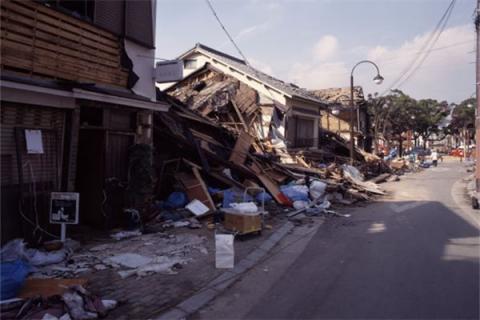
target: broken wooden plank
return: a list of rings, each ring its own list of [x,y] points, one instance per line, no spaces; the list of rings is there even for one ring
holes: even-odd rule
[[[238,137],[229,159],[229,161],[230,161],[238,165],[243,165],[246,159],[249,152],[249,150],[254,140],[254,139],[250,134],[245,131],[242,131]]]
[[[181,182],[190,201],[197,199],[206,205],[211,210],[215,210],[215,206],[213,201],[204,182],[199,173],[197,168],[193,167],[192,168],[193,175],[185,172],[175,174],[176,179]]]
[[[235,101],[232,100],[230,101],[235,110],[237,115],[241,122],[243,126],[245,131],[248,131],[248,127],[243,116],[238,108],[237,103],[236,105]]]

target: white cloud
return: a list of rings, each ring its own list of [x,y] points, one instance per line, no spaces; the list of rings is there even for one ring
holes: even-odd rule
[[[335,36],[329,35],[325,35],[327,36],[322,37],[315,45],[313,49],[314,58],[318,60],[319,61],[326,61],[331,58],[335,56],[335,55],[338,51],[338,41]]]
[[[267,74],[272,75],[273,75],[273,68],[268,64],[258,60],[254,59],[248,59],[249,63],[255,68]]]
[[[428,98],[457,102],[466,98],[474,91],[475,73],[474,62],[475,56],[471,52],[474,48],[474,28],[470,25],[462,25],[445,29],[427,58],[412,77],[399,88],[417,99]],[[348,86],[350,71],[355,61],[346,61],[342,58],[352,56],[353,52],[340,50],[340,45],[334,36],[325,36],[312,47],[312,56],[304,61],[293,64],[289,73],[289,80],[311,89],[341,86]],[[366,58],[372,60],[377,63],[385,80],[381,87],[373,84],[372,79],[375,75],[375,70],[370,66],[360,66],[355,72],[355,84],[363,86],[365,93],[382,92],[387,89],[392,83],[412,61],[423,47],[425,42],[429,37],[431,33],[423,33],[395,47],[388,46],[381,44],[365,48]]]
[[[348,72],[347,68],[343,62],[325,62],[320,64],[302,63],[297,63],[292,66],[289,78],[298,85],[310,89],[315,89],[337,87],[344,87],[348,85],[348,80],[345,76]]]
[[[469,63],[475,58],[469,52],[474,48],[474,28],[469,25],[446,28],[421,66],[419,63],[412,64],[418,68],[405,82],[401,80],[394,85],[394,89],[399,88],[417,98],[431,97],[442,100],[446,99],[455,100],[462,99],[470,95],[469,91],[474,91],[474,65]],[[386,85],[392,85],[421,52],[425,52],[425,44],[432,33],[427,33],[420,35],[396,48],[391,48],[379,46],[371,49],[367,57],[376,61],[381,68],[386,80]],[[402,79],[406,79],[411,72],[407,73]]]

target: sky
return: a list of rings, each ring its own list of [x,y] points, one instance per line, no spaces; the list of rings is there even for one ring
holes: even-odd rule
[[[210,0],[221,20],[250,63],[258,69],[287,82],[291,82],[308,89],[318,89],[349,86],[352,67],[358,62],[365,59],[373,60],[379,67],[381,75],[386,79],[380,86],[371,81],[376,74],[375,68],[368,64],[359,65],[354,72],[355,85],[363,86],[365,94],[386,92],[421,50],[452,0]],[[392,89],[400,89],[416,99],[430,98],[458,103],[470,97],[475,92],[475,33],[473,18],[476,0],[457,0],[447,25],[429,55],[413,75]],[[215,19],[205,0],[157,0],[156,57],[163,59],[173,59],[200,43],[235,56],[240,57]]]

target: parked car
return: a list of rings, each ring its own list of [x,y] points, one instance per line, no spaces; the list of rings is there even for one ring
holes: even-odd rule
[[[462,147],[458,147],[460,148],[455,148],[451,150],[449,154],[450,156],[459,157],[464,157],[464,151]]]

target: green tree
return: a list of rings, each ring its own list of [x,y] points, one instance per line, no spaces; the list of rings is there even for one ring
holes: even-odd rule
[[[423,99],[418,101],[417,101],[415,110],[413,110],[413,116],[414,116],[412,129],[414,133],[415,145],[417,145],[417,140],[419,137],[423,137],[423,147],[426,148],[426,143],[432,134],[436,133],[436,134],[440,132],[439,125],[444,117],[445,118],[448,114],[448,105],[447,101],[439,102],[433,99]]]

